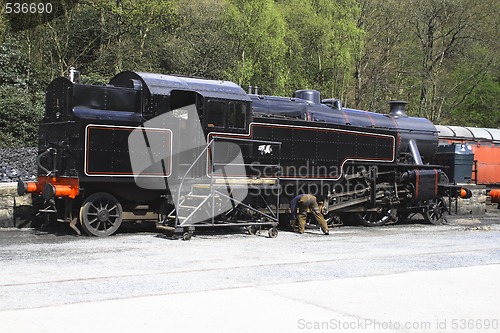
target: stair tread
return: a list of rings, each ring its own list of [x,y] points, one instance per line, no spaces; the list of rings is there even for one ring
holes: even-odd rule
[[[187,195],[186,196],[186,197],[193,198],[205,198],[209,196],[210,195],[199,195],[193,194],[189,194]]]
[[[169,215],[168,218],[173,219],[174,219],[177,217],[174,215]],[[186,219],[188,218],[184,216],[180,216],[177,218],[181,219]]]

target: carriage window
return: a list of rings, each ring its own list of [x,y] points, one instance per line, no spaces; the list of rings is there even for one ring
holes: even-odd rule
[[[208,127],[224,127],[225,125],[225,119],[224,114],[225,104],[224,102],[216,101],[209,101],[207,107],[207,113],[208,117],[207,121]]]
[[[229,104],[229,108],[227,117],[228,125],[229,128],[246,128],[246,105],[240,102],[232,102],[230,103]]]

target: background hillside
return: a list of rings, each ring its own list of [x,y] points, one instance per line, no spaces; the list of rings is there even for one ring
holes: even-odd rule
[[[234,81],[242,86],[257,85],[261,93],[290,96],[294,90],[307,88],[320,90],[324,98],[335,97],[342,99],[345,106],[385,113],[389,99],[403,99],[409,101],[410,115],[426,117],[436,123],[488,127],[500,127],[499,92],[499,32],[500,2],[496,0],[255,0],[105,0],[51,1],[52,13],[8,13],[8,3],[3,0],[0,12],[0,147],[31,146],[35,144],[37,123],[43,113],[44,91],[50,81],[59,76],[66,76],[70,65],[81,71],[84,83],[103,84],[122,69],[186,75]]]

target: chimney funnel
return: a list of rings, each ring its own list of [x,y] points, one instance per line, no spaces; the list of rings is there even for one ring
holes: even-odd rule
[[[398,100],[392,100],[389,102],[390,106],[390,115],[394,117],[395,118],[404,117],[408,117],[405,111],[405,107],[407,103],[406,101]]]

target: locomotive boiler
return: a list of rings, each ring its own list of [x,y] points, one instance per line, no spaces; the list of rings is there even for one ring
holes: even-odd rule
[[[439,166],[429,164],[438,144],[437,129],[428,119],[406,116],[404,101],[391,101],[390,113],[382,114],[346,108],[336,99],[321,100],[320,92],[313,90],[297,90],[293,97],[265,96],[246,91],[230,82],[126,71],[118,74],[105,86],[80,84],[65,78],[58,78],[51,82],[46,93],[45,115],[39,126],[38,182],[19,182],[17,192],[38,194],[43,202],[40,212],[49,221],[68,221],[73,228],[95,236],[109,236],[118,230],[127,212],[157,213],[160,226],[182,233],[187,240],[195,228],[205,226],[246,226],[251,233],[266,225],[272,238],[277,235],[276,226],[280,219],[286,222],[291,198],[300,193],[314,193],[323,203],[323,212],[331,223],[346,218],[353,218],[366,226],[377,226],[404,218],[413,212],[421,212],[428,222],[440,223],[446,208],[443,196],[457,194],[460,189],[450,184]],[[143,167],[138,172],[135,166],[142,163]]]

